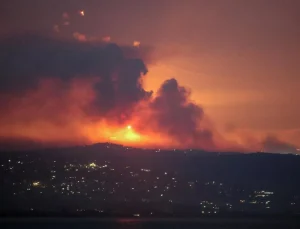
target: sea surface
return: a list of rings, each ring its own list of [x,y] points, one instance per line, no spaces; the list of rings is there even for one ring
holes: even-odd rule
[[[42,229],[64,229],[68,228],[77,229],[87,229],[91,228],[96,229],[114,228],[119,229],[135,228],[140,229],[169,229],[173,228],[178,229],[194,229],[198,228],[203,229],[266,229],[270,228],[275,229],[280,228],[285,229],[296,228],[300,228],[300,224],[298,221],[290,220],[284,220],[270,219],[266,220],[252,219],[189,219],[114,219],[79,218],[12,218],[6,219],[2,218],[0,221],[0,228],[19,229],[19,228]]]

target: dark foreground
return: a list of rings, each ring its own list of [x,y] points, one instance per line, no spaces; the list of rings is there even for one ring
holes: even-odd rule
[[[57,229],[64,228],[72,228],[77,229],[82,228],[117,228],[115,229],[124,228],[138,228],[142,229],[147,228],[164,229],[175,228],[192,229],[196,228],[207,229],[231,229],[240,228],[244,229],[277,228],[300,228],[300,220],[260,219],[238,219],[226,218],[219,219],[215,218],[211,219],[207,218],[199,219],[133,219],[129,218],[115,219],[106,219],[86,218],[82,219],[78,218],[15,218],[1,219],[0,220],[0,227],[13,229],[20,228],[42,229],[53,228]]]

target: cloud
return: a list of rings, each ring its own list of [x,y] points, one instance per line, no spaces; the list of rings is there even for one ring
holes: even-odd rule
[[[0,44],[0,138],[12,143],[21,138],[21,145],[46,145],[84,144],[113,139],[118,143],[131,144],[128,139],[141,139],[140,145],[146,146],[175,147],[185,148],[189,147],[211,150],[246,150],[240,142],[235,143],[225,140],[212,126],[205,114],[203,108],[190,99],[191,91],[180,85],[176,79],[172,78],[163,82],[156,94],[143,88],[143,78],[148,73],[147,65],[155,64],[158,56],[154,57],[152,48],[145,46],[120,46],[110,42],[110,39],[90,39],[83,34],[75,33],[77,40],[68,40],[34,34],[21,34],[1,39]],[[251,141],[246,144],[254,148],[263,145],[266,152],[296,152],[296,147],[280,140],[270,135],[261,142],[247,136]],[[226,134],[235,133],[238,129],[233,125],[229,125]],[[130,124],[132,128],[125,128]]]
[[[203,108],[190,100],[191,91],[179,85],[175,78],[164,81],[156,94],[143,88],[143,78],[148,72],[147,65],[157,62],[152,53],[153,49],[146,46],[120,46],[105,40],[90,40],[82,34],[75,33],[77,40],[68,40],[34,34],[25,34],[13,36],[0,40],[0,104],[1,108],[0,123],[1,127],[0,137],[16,139],[26,139],[26,142],[38,142],[61,145],[65,143],[71,143],[78,144],[90,142],[105,141],[112,139],[127,144],[127,139],[139,139],[141,144],[148,146],[158,145],[168,147],[189,147],[200,148],[209,150],[220,149],[216,140],[217,133],[206,122]],[[128,131],[125,127],[129,124],[133,127]]]
[[[183,87],[178,85],[176,79],[172,78],[164,82],[158,91],[157,95],[151,103],[150,106],[153,113],[152,119],[156,122],[158,127],[165,131],[169,136],[173,136],[177,141],[188,146],[192,147],[213,148],[213,133],[208,129],[202,127],[201,122],[205,113],[201,107],[190,101],[190,91]]]
[[[66,12],[65,11],[62,15],[62,18],[65,20],[69,20],[70,18],[69,14]]]
[[[147,59],[148,52],[144,50],[137,50],[132,47],[120,47],[115,44],[91,43],[85,43],[73,41],[68,41],[35,35],[24,35],[11,38],[0,41],[1,54],[0,55],[0,66],[1,70],[0,83],[0,92],[5,93],[20,92],[36,88],[41,79],[58,79],[67,84],[75,78],[79,78],[90,79],[95,77],[100,80],[94,85],[96,96],[96,103],[102,111],[111,109],[118,104],[122,103],[124,107],[129,106],[138,101],[149,96],[149,92],[144,91],[140,83],[140,78],[148,71],[142,59]]]
[[[277,153],[297,153],[297,147],[293,145],[280,140],[277,137],[273,136],[267,136],[263,141],[262,143],[264,148],[264,151],[268,152]]]

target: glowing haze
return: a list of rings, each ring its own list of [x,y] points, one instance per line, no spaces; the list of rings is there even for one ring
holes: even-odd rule
[[[77,0],[45,1],[31,0],[23,1],[5,0],[1,3],[0,58],[0,101],[1,105],[0,128],[1,141],[16,146],[43,144],[48,145],[81,144],[108,141],[131,145],[169,147],[193,147],[216,150],[232,149],[245,151],[262,150],[277,152],[295,152],[300,138],[299,73],[299,21],[299,0],[238,1],[208,0],[189,1],[175,0],[85,1]]]
[[[107,141],[137,146],[182,147],[195,147],[210,150],[217,149],[216,141],[211,130],[204,121],[204,113],[201,107],[190,101],[190,91],[179,85],[176,79],[171,78],[163,83],[156,95],[143,89],[143,78],[147,71],[145,61],[151,63],[151,49],[132,46],[119,46],[115,44],[104,42],[86,42],[62,39],[31,34],[13,36],[1,41],[2,53],[2,75],[0,79],[1,103],[0,135],[5,138],[20,139],[25,138],[30,140],[52,144],[83,144]]]

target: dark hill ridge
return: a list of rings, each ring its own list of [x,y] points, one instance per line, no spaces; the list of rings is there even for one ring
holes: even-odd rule
[[[74,160],[78,161],[87,162],[97,160],[107,160],[115,162],[122,165],[131,164],[141,167],[146,167],[165,170],[176,169],[183,173],[187,173],[193,176],[207,176],[215,180],[223,180],[241,183],[249,184],[253,182],[264,184],[265,182],[280,186],[289,184],[294,187],[299,186],[297,181],[300,180],[300,156],[296,155],[286,154],[256,153],[245,154],[230,152],[221,153],[217,152],[207,152],[193,149],[183,150],[168,150],[146,149],[133,148],[115,144],[107,143],[100,143],[92,145],[60,148],[46,149],[27,151],[5,152],[0,153],[1,160],[8,157],[23,157],[26,155],[33,158],[40,158],[43,160],[65,160],[70,161]]]
[[[197,150],[174,150],[141,149],[106,143],[101,143],[93,145],[73,147],[7,152],[0,152],[0,173],[3,178],[3,188],[0,193],[4,198],[4,205],[11,210],[21,210],[36,209],[44,212],[46,207],[55,211],[65,208],[78,209],[116,209],[134,209],[137,213],[149,208],[159,210],[164,209],[169,215],[179,211],[178,204],[186,206],[196,214],[204,214],[215,212],[224,211],[270,213],[300,212],[300,156],[283,154],[256,153],[251,154],[208,152]],[[24,209],[18,209],[23,206],[28,206]],[[207,208],[201,209],[206,204]],[[203,201],[204,205],[198,205]],[[214,206],[210,211],[206,210]]]

